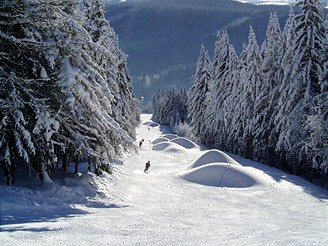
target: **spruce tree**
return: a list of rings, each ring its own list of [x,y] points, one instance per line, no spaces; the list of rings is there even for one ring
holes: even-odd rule
[[[260,92],[263,86],[263,77],[261,68],[262,64],[262,57],[261,57],[255,34],[251,26],[248,39],[248,43],[245,50],[245,56],[243,61],[244,65],[240,71],[240,77],[242,85],[241,98],[242,96],[241,109],[241,116],[240,121],[242,125],[242,132],[237,134],[241,134],[243,147],[241,147],[245,150],[242,151],[246,157],[252,157],[253,149],[254,132],[255,116],[256,118],[255,112],[256,102],[257,96]]]
[[[193,77],[193,84],[188,92],[188,117],[190,120],[190,126],[192,131],[195,136],[199,141],[204,142],[209,136],[204,135],[204,129],[206,124],[207,119],[205,118],[205,114],[207,106],[206,100],[211,83],[213,83],[213,77],[212,66],[210,58],[207,51],[203,45],[202,45],[200,50],[200,54],[198,60],[195,74]]]
[[[228,105],[226,105],[227,98],[231,96],[237,65],[237,56],[233,47],[229,41],[228,32],[223,32],[219,37],[215,44],[215,50],[213,62],[214,78],[212,85],[211,84],[208,100],[209,98],[206,120],[207,118],[207,124],[206,124],[208,135],[211,136],[205,144],[218,148],[225,149],[227,144],[228,127],[229,127],[231,120],[231,116],[226,113]]]
[[[280,68],[278,72],[278,80],[279,84],[277,88],[272,91],[272,98],[270,104],[275,103],[275,107],[270,120],[270,123],[273,127],[270,134],[269,139],[269,150],[275,153],[273,157],[269,157],[269,163],[276,165],[279,167],[284,168],[285,163],[284,158],[284,153],[283,149],[277,150],[278,137],[279,138],[281,128],[285,121],[285,117],[288,117],[288,113],[283,111],[281,105],[285,104],[289,97],[285,89],[288,85],[291,78],[292,69],[293,65],[294,51],[295,33],[295,15],[293,10],[291,7],[289,16],[285,24],[282,34],[282,41],[281,39],[282,46],[280,64]],[[271,160],[275,160],[275,163],[272,163]]]
[[[288,100],[281,106],[281,110],[289,115],[284,121],[280,121],[280,132],[278,146],[279,150],[285,151],[287,160],[292,166],[294,172],[302,173],[302,169],[307,167],[305,165],[311,161],[307,152],[307,141],[310,137],[309,132],[304,129],[306,120],[308,116],[313,115],[314,109],[313,98],[317,96],[320,92],[320,79],[323,69],[323,65],[321,53],[323,51],[324,35],[324,22],[322,9],[320,1],[316,0],[301,0],[298,4],[301,8],[301,13],[295,16],[295,30],[296,36],[293,53],[294,53],[293,66],[290,79],[283,90],[281,95],[288,95]]]
[[[10,155],[24,158],[25,162],[32,162],[43,178],[47,179],[45,170],[53,167],[57,160],[56,156],[61,156],[64,170],[69,156],[74,156],[77,173],[80,159],[87,158],[98,166],[104,164],[108,166],[111,158],[121,154],[123,150],[134,149],[133,140],[135,136],[135,128],[139,122],[139,107],[133,96],[131,83],[128,73],[125,56],[119,49],[117,39],[113,31],[105,20],[101,1],[94,1],[87,6],[76,0],[65,1],[61,0],[34,0],[30,1],[7,1],[0,5],[1,24],[0,38],[2,58],[0,62],[1,80],[0,94],[1,118],[0,150],[6,167],[11,166]]]
[[[254,133],[254,159],[267,162],[271,157],[272,159],[274,149],[270,147],[269,138],[271,130],[273,127],[271,119],[277,102],[277,92],[280,85],[279,77],[281,56],[282,56],[281,35],[280,27],[276,13],[271,13],[269,19],[265,41],[265,49],[262,51],[263,57],[262,71],[263,75],[263,82],[260,90],[257,94],[255,103],[254,114],[254,125],[253,129]]]
[[[51,76],[47,70],[45,52],[50,46],[49,42],[44,42],[42,34],[39,30],[40,26],[44,25],[44,19],[46,6],[39,1],[6,1],[0,5],[0,13],[2,20],[0,23],[0,43],[1,55],[0,64],[1,96],[0,100],[1,114],[1,133],[0,154],[3,158],[3,165],[7,168],[13,170],[10,176],[14,177],[14,171],[18,158],[22,158],[27,163],[32,163],[39,172],[41,177],[46,178],[45,168],[53,166],[56,160],[54,153],[54,143],[52,137],[58,130],[58,123],[54,118],[52,109],[48,107],[49,99],[45,93],[56,89],[51,82]]]

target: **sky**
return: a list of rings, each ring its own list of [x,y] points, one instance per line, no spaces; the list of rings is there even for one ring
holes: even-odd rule
[[[151,121],[151,115],[142,115],[143,122],[137,130],[138,138],[135,144],[144,139],[143,143],[136,153],[127,154],[115,166],[113,175],[104,174],[99,177],[85,171],[82,164],[81,173],[77,176],[58,173],[52,176],[53,183],[40,185],[34,176],[28,179],[22,173],[17,186],[6,186],[0,175],[0,246],[25,245],[130,245],[271,245],[328,245],[328,192],[298,177],[293,176],[274,168],[217,150],[209,150],[187,139],[171,134],[168,128]],[[147,160],[151,163],[149,171],[145,174],[144,169]]]

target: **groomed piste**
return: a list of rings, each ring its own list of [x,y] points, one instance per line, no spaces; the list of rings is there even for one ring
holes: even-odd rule
[[[0,246],[25,245],[63,245],[67,246],[86,245],[183,245],[187,246],[200,245],[204,246],[223,245],[286,245],[290,246],[327,245],[327,214],[328,195],[327,191],[313,185],[301,178],[244,158],[216,150],[206,150],[197,146],[190,149],[185,139],[174,136],[170,139],[164,134],[169,134],[169,128],[163,125],[151,126],[151,115],[142,115],[143,124],[137,129],[138,137],[135,143],[139,152],[126,154],[123,159],[123,163],[117,163],[112,175],[104,173],[99,176],[88,172],[88,163],[81,163],[79,169],[82,173],[74,175],[74,163],[68,167],[72,174],[63,178],[61,172],[56,174],[52,184],[43,186],[27,182],[31,178],[21,179],[16,186],[8,186],[0,183]],[[151,164],[148,174],[144,172],[145,165],[149,160]],[[140,139],[144,139],[142,146],[138,146]],[[162,142],[154,144],[160,138]]]

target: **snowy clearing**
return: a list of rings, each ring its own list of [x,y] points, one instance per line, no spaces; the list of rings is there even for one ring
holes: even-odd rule
[[[138,153],[126,156],[123,161],[123,165],[117,165],[113,176],[104,174],[100,178],[86,172],[78,177],[62,178],[58,173],[52,184],[42,186],[31,181],[26,187],[5,186],[1,175],[0,199],[0,245],[171,245],[328,245],[328,192],[298,177],[287,174],[279,170],[236,156],[213,150],[203,150],[196,144],[189,140],[170,134],[168,128],[152,122],[149,115],[142,115],[143,123],[138,130],[138,143],[141,138],[145,140]],[[149,173],[142,172],[147,161],[151,162]]]

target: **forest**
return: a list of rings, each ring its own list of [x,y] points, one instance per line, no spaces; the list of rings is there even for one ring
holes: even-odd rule
[[[239,56],[230,42],[228,32],[224,31],[218,33],[212,60],[205,46],[201,47],[196,70],[193,77],[193,84],[187,93],[173,88],[167,91],[158,93],[152,105],[155,122],[169,124],[177,132],[191,133],[198,141],[212,148],[216,148],[246,157],[281,169],[319,184],[327,188],[328,182],[328,43],[327,35],[328,22],[323,13],[323,9],[320,1],[300,0],[297,5],[302,10],[296,15],[292,9],[282,31],[280,27],[277,15],[274,11],[270,15],[264,42],[259,46],[252,25],[249,29],[248,43],[244,45],[243,50]],[[177,94],[184,99],[174,106],[170,101],[176,101]],[[185,105],[188,109],[187,113],[183,109]],[[180,119],[188,119],[186,123]],[[167,109],[164,104],[172,107]],[[185,131],[188,124],[189,131]]]
[[[89,170],[98,174],[103,171],[111,172],[111,163],[124,153],[135,150],[136,129],[140,123],[141,105],[134,95],[131,76],[127,67],[127,56],[120,48],[117,35],[106,19],[104,3],[100,0],[49,0],[18,1],[8,0],[0,4],[0,164],[9,184],[15,184],[15,173],[18,165],[27,165],[38,172],[42,182],[46,181],[48,173],[60,168],[65,171],[69,163],[75,163],[75,174],[81,161],[89,163]],[[327,187],[328,155],[328,70],[327,22],[320,1],[301,0],[296,7],[300,10],[296,13],[291,9],[282,31],[277,13],[271,12],[264,41],[259,46],[253,26],[249,27],[248,41],[239,56],[230,41],[228,31],[220,30],[217,35],[212,60],[208,51],[202,44],[192,84],[189,90],[174,88],[158,92],[152,99],[152,109],[154,120],[161,124],[169,125],[175,132],[189,135],[195,140],[211,148],[216,148],[262,162],[308,179]]]
[[[257,34],[257,40],[262,43],[265,37],[266,27],[270,13],[275,11],[279,18],[281,27],[289,15],[289,7],[273,5],[269,6],[248,4],[230,0],[173,0],[165,1],[155,0],[133,1],[129,0],[125,2],[106,4],[106,17],[118,35],[122,50],[129,55],[129,69],[132,78],[135,95],[139,98],[143,96],[145,101],[149,102],[153,94],[159,89],[164,89],[174,85],[180,88],[190,89],[191,79],[196,67],[196,61],[201,43],[209,49],[213,50],[217,32],[226,30],[229,34],[230,41],[234,46],[238,55],[242,50],[243,43],[247,42],[249,24]],[[296,7],[295,13],[300,10]]]
[[[111,172],[111,162],[113,158],[134,149],[135,130],[140,120],[140,110],[139,103],[134,97],[131,80],[127,66],[127,56],[120,50],[116,34],[107,21],[104,14],[105,8],[102,0],[9,0],[0,2],[0,159],[1,167],[7,179],[7,184],[14,184],[17,165],[27,165],[37,171],[42,182],[47,181],[47,174],[58,167],[61,162],[61,168],[65,171],[69,162],[75,162],[75,173],[78,173],[78,166],[81,161],[89,162],[89,171],[97,173],[104,171]]]

